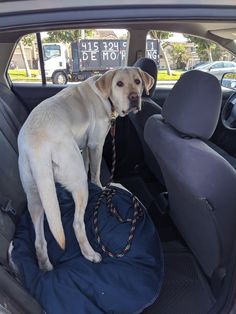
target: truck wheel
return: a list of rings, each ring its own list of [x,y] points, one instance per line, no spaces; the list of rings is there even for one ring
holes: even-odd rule
[[[53,75],[52,80],[53,84],[65,85],[67,83],[68,79],[65,73],[63,72],[57,72]]]

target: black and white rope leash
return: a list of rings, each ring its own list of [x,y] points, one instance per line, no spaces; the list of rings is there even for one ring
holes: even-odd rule
[[[130,250],[135,233],[136,227],[139,220],[143,215],[143,209],[140,204],[136,197],[133,194],[132,197],[134,208],[133,218],[123,219],[122,217],[115,207],[114,207],[112,203],[112,199],[116,192],[111,186],[113,179],[115,170],[116,158],[115,136],[116,126],[116,120],[115,109],[110,99],[109,99],[111,106],[111,127],[110,131],[112,139],[112,164],[111,175],[109,179],[108,183],[97,201],[94,209],[93,218],[94,227],[95,235],[97,242],[101,248],[104,253],[113,258],[115,257],[118,258],[122,257]],[[98,226],[98,211],[101,204],[102,199],[105,199],[108,208],[110,213],[121,223],[127,223],[131,224],[128,239],[126,244],[120,252],[115,253],[110,251],[104,244],[101,238]]]

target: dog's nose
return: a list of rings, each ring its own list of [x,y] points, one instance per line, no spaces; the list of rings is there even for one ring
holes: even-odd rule
[[[131,92],[128,97],[129,101],[130,99],[130,104],[132,107],[136,107],[138,105],[139,99],[139,95],[137,93],[133,92]]]

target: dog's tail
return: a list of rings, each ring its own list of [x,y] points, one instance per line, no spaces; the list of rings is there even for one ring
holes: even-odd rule
[[[55,239],[59,245],[64,251],[65,247],[65,237],[61,217],[59,205],[57,197],[54,179],[53,172],[51,155],[46,153],[44,156],[37,156],[37,158],[32,158],[30,163],[32,166],[31,168],[34,179],[35,179],[39,194],[46,216],[50,229]],[[36,165],[36,160],[38,161]]]

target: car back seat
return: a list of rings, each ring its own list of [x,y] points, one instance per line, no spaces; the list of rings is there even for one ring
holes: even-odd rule
[[[19,103],[19,101],[14,94],[10,97],[10,90],[1,85],[0,88],[0,160],[0,203],[2,207],[5,207],[7,200],[12,202],[11,206],[16,210],[19,215],[26,206],[26,200],[20,181],[18,169],[18,160],[17,137],[21,124],[16,115],[11,108],[17,105],[18,112],[19,114],[19,107],[24,109],[23,105]],[[11,240],[15,232],[14,224],[8,215],[7,215],[2,211],[0,211],[0,226],[1,230],[0,235],[1,244],[5,243],[4,247],[1,248],[0,253],[0,259],[4,259],[8,245],[7,242]],[[13,103],[14,96],[16,100],[16,104]],[[9,100],[10,107],[5,100]],[[25,117],[27,116],[25,111]]]
[[[17,216],[20,216],[22,212],[26,209],[26,198],[20,180],[18,168],[18,156],[17,137],[20,129],[27,117],[28,113],[23,104],[15,94],[8,88],[0,83],[0,205],[7,200],[11,201],[13,207],[16,211]],[[16,308],[20,306],[21,310],[24,309],[23,314],[42,313],[42,310],[40,306],[11,275],[7,272],[5,267],[8,263],[8,250],[10,242],[13,239],[15,231],[15,224],[9,215],[0,210],[0,294],[2,293],[6,295],[8,300],[12,300]],[[101,182],[105,185],[110,175],[108,169],[104,160],[102,161]]]
[[[28,114],[23,104],[10,89],[0,83],[0,206],[5,208],[7,203],[11,202],[11,207],[15,209],[17,216],[19,216],[26,208],[26,199],[20,180],[18,168],[18,159],[17,136],[21,126],[27,117]],[[14,236],[15,228],[15,223],[8,214],[1,210],[0,211],[0,283],[1,281],[0,292],[7,296],[7,300],[10,300],[16,308],[21,308],[20,313],[42,313],[42,310],[40,306],[10,274],[6,271],[8,262],[7,259],[9,245]]]
[[[23,103],[9,88],[4,85],[0,83],[0,97],[2,101],[5,101],[9,108],[15,116],[16,118],[19,122],[20,126],[23,124],[26,119],[28,115],[28,113]]]

